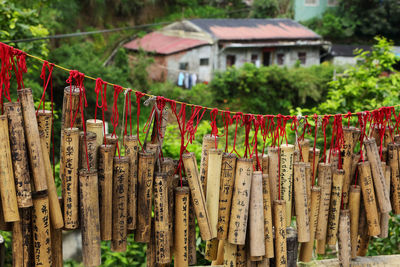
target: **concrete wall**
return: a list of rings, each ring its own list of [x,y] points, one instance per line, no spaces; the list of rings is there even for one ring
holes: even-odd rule
[[[295,20],[298,21],[303,21],[316,17],[321,17],[325,10],[332,7],[333,6],[327,4],[329,0],[316,0],[316,4],[314,5],[310,5],[306,4],[306,0],[295,0],[294,2],[294,6]]]

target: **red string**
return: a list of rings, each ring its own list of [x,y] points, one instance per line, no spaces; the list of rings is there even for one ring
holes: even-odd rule
[[[322,129],[324,138],[324,142],[323,157],[322,156],[323,162],[326,162],[326,150],[327,146],[326,131],[327,125],[329,125],[330,115],[324,115],[323,119],[322,120]]]
[[[211,132],[213,137],[214,135],[215,139],[215,149],[219,148],[218,147],[217,139],[218,137],[218,129],[217,125],[216,120],[218,114],[218,110],[219,109],[215,108],[210,111],[211,129],[212,127]]]
[[[233,122],[233,121],[230,115],[230,111],[224,111],[222,114],[224,123],[224,127],[225,141],[225,151],[227,154],[228,150],[228,139],[229,127]]]
[[[234,151],[240,159],[240,157],[241,157],[237,151],[236,148],[237,133],[238,129],[239,123],[242,119],[243,113],[239,112],[237,113],[233,116],[233,120],[237,121],[236,122],[235,132],[234,139],[233,148],[231,152],[231,155]]]
[[[181,140],[180,153],[178,166],[175,173],[179,173],[181,186],[182,188],[182,170],[183,162],[182,157],[185,150],[184,141],[185,132],[186,110],[186,104],[181,104],[181,108],[179,114],[177,114],[176,103],[175,101],[170,101],[170,103],[171,109],[177,120],[181,137]]]
[[[116,130],[118,125],[119,117],[118,105],[117,104],[119,94],[123,91],[123,89],[122,87],[118,85],[114,85],[113,105],[111,120],[111,122],[113,126],[113,131],[111,135],[111,137],[117,136],[116,135]],[[120,153],[118,141],[117,141],[116,145],[118,153],[119,159],[120,157]]]
[[[45,96],[48,85],[51,83],[51,88],[52,86],[52,74],[54,65],[48,65],[50,64],[46,61],[44,61],[43,64],[41,72],[40,77],[43,81],[43,91],[42,96],[40,100],[39,105],[37,109],[36,114],[37,116],[39,109],[40,111],[41,104],[44,112],[45,109]],[[49,73],[47,80],[46,78],[46,68],[48,69]],[[43,106],[42,104],[43,102]]]
[[[141,92],[137,91],[135,93],[136,97],[137,111],[137,139],[143,151],[143,147],[139,137],[139,129],[140,115],[141,99],[145,94]]]
[[[344,117],[348,119],[348,127],[350,127],[350,122],[352,115],[352,114],[349,110],[348,112]]]
[[[0,43],[0,57],[1,61],[0,82],[0,102],[2,109],[2,114],[3,112],[3,96],[9,101],[11,101],[9,89],[10,89],[10,85],[11,73],[13,67],[12,64],[11,59],[13,55],[13,48],[9,46],[2,43]]]
[[[258,151],[257,147],[258,143],[258,131],[260,127],[263,123],[263,116],[259,115],[255,119],[253,114],[253,122],[255,134],[254,132],[254,143],[252,155],[253,154],[255,153],[256,157],[256,170],[262,170],[258,155]]]
[[[106,112],[108,108],[107,105],[107,96],[106,92],[107,88],[107,83],[104,82],[101,78],[97,78],[95,87],[96,97],[95,117],[95,121],[96,123],[97,115],[97,108],[101,108],[102,112],[102,116],[103,134],[104,142],[105,146],[107,144],[106,139],[105,120],[105,110]],[[101,99],[101,104],[100,106],[98,102],[99,95],[100,93]]]

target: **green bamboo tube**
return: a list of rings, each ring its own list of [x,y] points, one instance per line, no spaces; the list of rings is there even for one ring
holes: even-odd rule
[[[341,202],[342,190],[344,175],[344,171],[341,169],[336,169],[333,173],[332,185],[329,216],[328,219],[328,227],[326,241],[328,245],[333,246],[336,244],[337,238],[339,219],[340,214],[339,214]]]
[[[175,190],[175,226],[174,249],[174,253],[175,257],[174,260],[174,266],[179,267],[183,267],[188,266],[188,225],[189,213],[188,215],[189,207],[189,187],[176,187]]]
[[[127,216],[128,230],[133,230],[136,228],[137,208],[137,193],[136,189],[137,185],[138,156],[139,147],[138,145],[138,141],[136,136],[129,135],[125,135],[124,138],[125,155],[129,158],[130,162],[130,167],[128,183],[128,199]]]
[[[101,240],[111,240],[112,236],[112,205],[113,183],[113,161],[112,146],[108,144],[109,145],[101,145],[99,148],[98,176],[99,192],[99,202],[100,222]]]

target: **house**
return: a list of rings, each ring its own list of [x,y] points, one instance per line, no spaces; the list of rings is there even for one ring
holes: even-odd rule
[[[293,66],[297,63],[306,66],[320,64],[320,53],[322,46],[326,44],[319,35],[291,19],[193,19],[173,23],[158,31],[150,33],[141,38],[136,39],[124,45],[126,49],[136,52],[141,49],[153,53],[155,61],[148,71],[153,80],[162,81],[168,80],[176,82],[180,73],[196,74],[197,81],[202,82],[211,80],[215,71],[223,71],[232,66],[240,67],[248,61],[258,66],[275,64],[285,66]]]
[[[317,17],[322,17],[322,15],[327,9],[336,7],[338,4],[338,0],[294,0],[294,17],[296,21],[304,21]]]

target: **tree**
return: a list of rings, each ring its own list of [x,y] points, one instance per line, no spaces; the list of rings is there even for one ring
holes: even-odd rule
[[[288,0],[254,0],[254,2],[252,6],[252,10],[250,14],[251,17],[258,18],[270,18],[281,17],[292,18],[293,16],[292,1]]]

